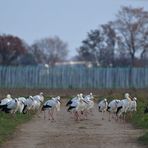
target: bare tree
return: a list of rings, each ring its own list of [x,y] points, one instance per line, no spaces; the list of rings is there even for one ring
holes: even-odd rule
[[[35,42],[32,46],[32,51],[35,56],[37,62],[40,63],[44,63],[44,64],[46,63],[52,65],[53,65],[57,62],[60,62],[66,60],[66,58],[68,54],[67,43],[63,42],[59,37],[55,37],[53,38],[45,38]]]
[[[108,23],[109,24],[101,25],[99,29],[93,30],[92,29],[90,33],[88,33],[88,36],[86,40],[82,41],[82,46],[78,49],[79,57],[87,61],[91,61],[102,66],[108,66],[113,64],[114,54],[115,45],[116,39],[116,35],[110,24]]]
[[[143,8],[121,7],[123,8],[118,12],[117,16],[117,20],[113,23],[113,25],[115,28],[116,32],[118,35],[118,52],[122,54],[123,56],[123,53],[128,57],[131,59],[131,66],[135,66],[135,62],[136,58],[137,55],[141,55],[138,57],[143,57],[146,52],[148,49],[148,35],[147,37],[148,31],[148,13],[146,10],[145,12]]]
[[[82,41],[82,47],[81,45],[79,49],[77,49],[79,56],[80,59],[87,61],[96,62],[96,63],[98,62],[97,59],[97,53],[99,46],[100,43],[102,39],[100,35],[100,33],[101,35],[100,30],[99,30],[95,29],[97,30],[91,30],[86,39]]]
[[[18,58],[20,58],[22,54],[23,55],[26,51],[26,49],[21,39],[15,36],[9,35],[1,35],[0,38],[0,64],[5,65],[15,65],[19,64],[18,62]]]
[[[100,56],[101,61],[102,61],[104,66],[113,66],[114,64],[115,53],[116,39],[116,34],[112,26],[111,27],[111,23],[107,23],[109,24],[101,25],[103,32],[102,30],[103,42],[103,49],[105,49],[101,51],[103,52]]]

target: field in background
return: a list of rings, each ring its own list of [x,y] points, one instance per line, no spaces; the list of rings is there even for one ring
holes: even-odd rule
[[[31,89],[21,88],[15,89],[17,88],[4,89],[0,88],[0,99],[3,98],[9,93],[13,96],[12,97],[24,96],[35,95],[41,93],[39,92],[43,92],[44,94],[44,96],[54,96],[58,95],[65,98],[65,97],[67,98],[69,96],[74,96],[78,94],[79,93],[83,93],[85,95],[90,94],[88,93],[92,92],[94,96],[99,97],[105,97],[113,99],[114,98],[123,98],[125,92],[126,92],[130,93],[132,97],[137,96],[135,97],[140,98],[142,97],[143,99],[148,101],[148,89],[90,89],[92,88],[88,89]]]

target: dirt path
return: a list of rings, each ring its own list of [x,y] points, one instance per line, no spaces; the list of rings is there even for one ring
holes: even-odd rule
[[[5,144],[2,148],[109,148],[141,148],[141,146],[136,143],[136,138],[142,134],[142,130],[134,129],[130,124],[126,124],[124,129],[124,127],[122,123],[117,123],[114,121],[109,122],[107,119],[107,115],[105,120],[101,120],[101,114],[97,112],[99,111],[95,108],[93,116],[89,116],[87,120],[76,122],[72,119],[70,115],[66,110],[64,106],[60,109],[62,110],[57,114],[56,118],[56,122],[52,122],[46,119],[45,121],[43,118],[43,114],[41,114],[41,118],[36,117],[31,121],[28,123],[21,126],[18,130],[13,138]]]

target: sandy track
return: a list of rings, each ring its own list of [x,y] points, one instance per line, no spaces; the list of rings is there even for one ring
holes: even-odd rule
[[[136,138],[142,134],[142,131],[139,129],[134,129],[130,124],[126,124],[124,129],[124,127],[123,123],[117,123],[114,121],[109,122],[106,115],[105,120],[101,120],[101,115],[97,110],[95,107],[94,111],[94,115],[88,117],[88,120],[79,121],[77,122],[72,119],[70,115],[66,110],[65,106],[61,106],[61,111],[57,114],[55,122],[52,122],[47,119],[45,121],[43,118],[43,114],[41,114],[41,118],[35,117],[34,119],[27,123],[19,127],[17,131],[11,140],[10,140],[3,145],[2,148],[108,148],[106,147],[113,148],[142,148],[142,146],[138,144],[137,145]]]

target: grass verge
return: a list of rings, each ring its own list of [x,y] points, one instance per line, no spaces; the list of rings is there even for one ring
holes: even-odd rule
[[[0,112],[0,145],[10,138],[11,138],[11,137],[15,130],[17,126],[32,119],[33,115],[29,114],[31,115],[25,114],[26,115],[22,114],[17,113],[14,118],[13,116],[12,118],[12,115],[3,113],[4,112]]]
[[[137,111],[138,112],[134,113],[132,120],[131,119],[132,124],[139,128],[141,128],[145,130],[144,136],[143,134],[142,136],[138,138],[138,141],[142,144],[148,145],[148,113],[146,114],[144,114],[144,109],[147,103],[147,101],[144,101],[143,99],[138,101],[138,106]]]

